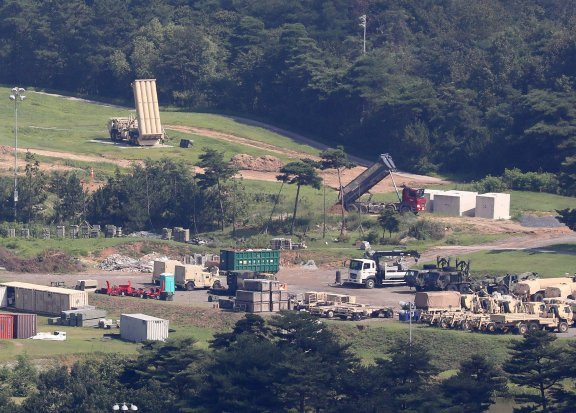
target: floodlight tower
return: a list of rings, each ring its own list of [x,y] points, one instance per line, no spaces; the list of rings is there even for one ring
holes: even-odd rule
[[[15,141],[14,146],[14,199],[13,197],[14,205],[14,221],[17,222],[17,209],[18,197],[17,174],[17,158],[18,136],[18,109],[19,103],[23,101],[27,97],[23,94],[25,93],[25,88],[15,87],[11,89],[11,93],[9,97],[14,103],[14,114],[15,118],[14,137]]]

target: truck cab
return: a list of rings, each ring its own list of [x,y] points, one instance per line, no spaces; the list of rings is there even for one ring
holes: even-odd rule
[[[426,200],[424,197],[424,189],[416,189],[408,187],[404,187],[402,190],[402,205],[400,208],[401,211],[406,210],[405,206],[409,206],[410,210],[415,213],[421,212],[426,210]]]
[[[376,257],[376,260],[370,259],[353,259],[350,261],[348,278],[343,283],[350,284],[362,285],[367,288],[370,289],[377,285],[405,283],[404,278],[407,271],[404,264],[400,258],[390,264]]]

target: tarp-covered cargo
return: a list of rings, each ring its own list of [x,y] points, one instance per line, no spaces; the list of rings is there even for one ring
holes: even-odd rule
[[[152,279],[154,283],[159,280],[161,274],[166,273],[175,274],[175,267],[178,265],[182,265],[181,261],[175,260],[167,260],[163,261],[157,260],[153,264],[153,275]]]
[[[459,309],[461,301],[461,293],[454,291],[442,291],[440,292],[416,292],[414,302],[416,309]]]
[[[88,304],[88,297],[87,292],[56,287],[51,287],[27,283],[17,282],[7,282],[0,285],[7,287],[7,298],[8,304],[7,308],[11,308],[28,312],[50,315],[59,315],[62,311],[87,306]]]
[[[545,292],[545,298],[566,298],[572,294],[573,290],[573,286],[569,284],[557,284],[557,285],[546,287]]]
[[[527,296],[532,295],[538,292],[546,289],[547,287],[562,284],[572,284],[573,282],[572,278],[566,277],[557,277],[555,278],[542,278],[534,280],[526,280],[518,283],[513,286],[513,293],[519,295],[523,295]]]

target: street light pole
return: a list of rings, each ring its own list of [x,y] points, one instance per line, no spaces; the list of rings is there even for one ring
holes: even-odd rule
[[[25,92],[25,88],[15,87],[11,89],[10,100],[14,101],[14,108],[15,120],[14,135],[15,139],[14,150],[14,195],[13,199],[14,203],[14,222],[17,222],[17,209],[18,197],[17,174],[17,159],[18,137],[18,107],[19,103],[23,101],[27,97],[23,93]]]
[[[366,52],[366,40],[367,20],[367,15],[365,14],[361,16],[360,17],[360,26],[363,27],[363,53],[365,56]]]

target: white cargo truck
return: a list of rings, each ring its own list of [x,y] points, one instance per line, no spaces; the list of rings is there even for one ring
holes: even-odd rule
[[[379,286],[390,284],[405,284],[404,278],[408,269],[409,265],[406,258],[413,258],[417,262],[420,255],[417,251],[409,250],[392,250],[388,251],[377,251],[372,253],[369,258],[350,260],[348,278],[344,280],[344,284],[357,285],[362,285],[366,288],[370,289]]]

